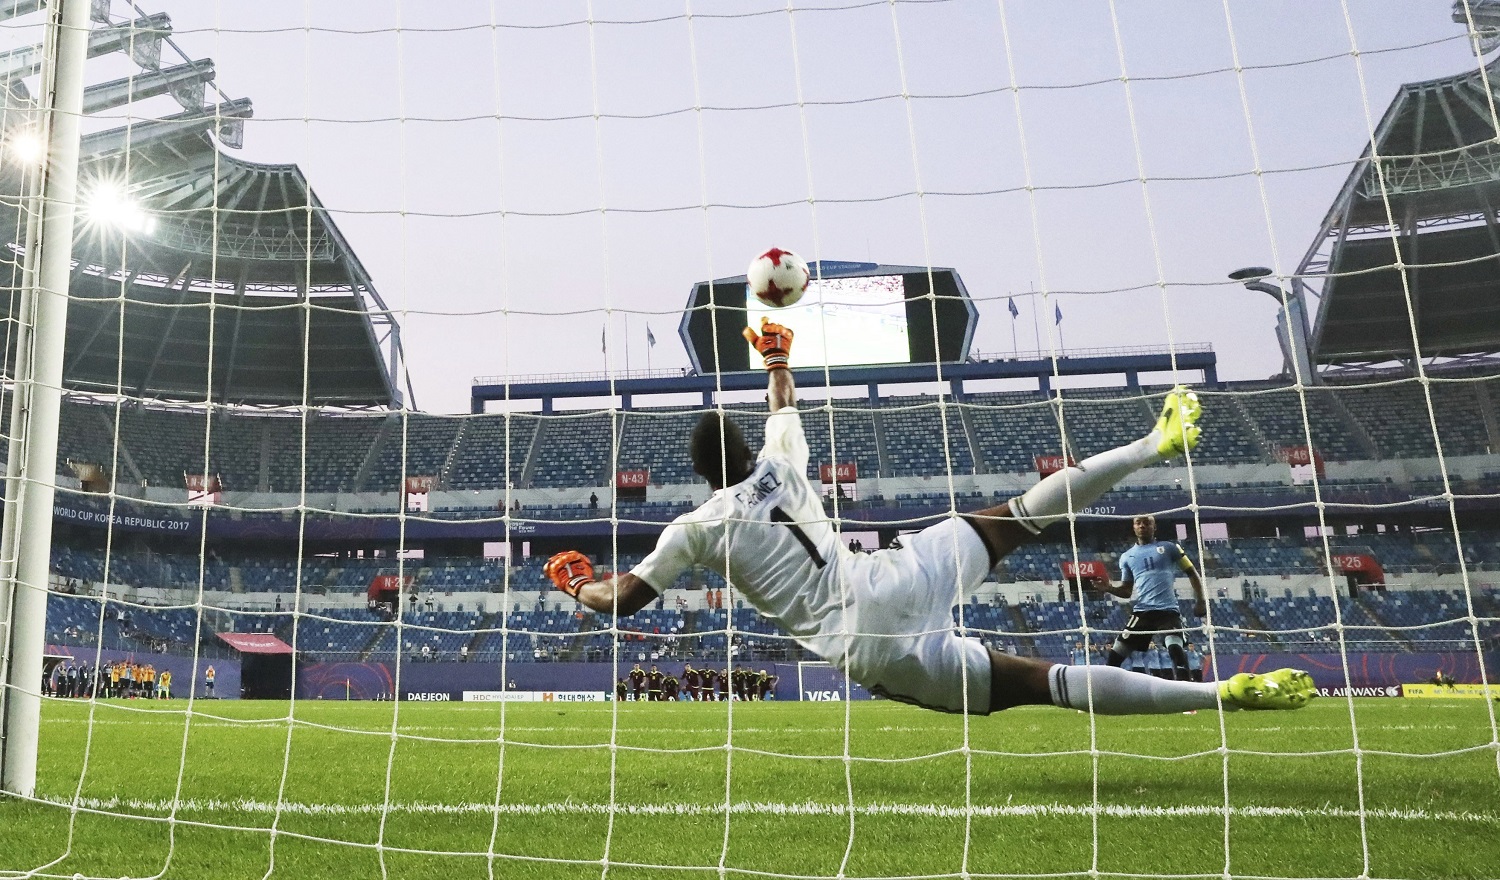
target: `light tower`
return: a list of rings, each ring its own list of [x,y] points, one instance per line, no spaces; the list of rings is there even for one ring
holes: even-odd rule
[[[1306,309],[1299,295],[1265,280],[1275,275],[1271,269],[1263,267],[1246,267],[1230,273],[1228,277],[1232,280],[1242,282],[1246,289],[1266,293],[1276,300],[1278,308],[1277,336],[1284,358],[1284,368],[1288,377],[1305,385],[1317,384],[1317,374],[1313,368],[1308,341],[1309,333]]]

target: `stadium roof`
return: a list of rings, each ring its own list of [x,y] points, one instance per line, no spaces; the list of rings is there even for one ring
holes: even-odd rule
[[[88,87],[84,105],[90,114],[136,103],[163,95],[175,99],[184,111],[84,135],[80,165],[81,196],[86,213],[104,196],[129,205],[135,227],[127,232],[92,215],[80,228],[76,245],[63,384],[72,390],[116,390],[139,397],[203,399],[209,388],[216,402],[261,404],[317,404],[351,406],[399,406],[400,331],[355,253],[296,165],[264,165],[235,158],[222,149],[239,147],[252,104],[244,99],[204,102],[205,88],[215,78],[212,61],[196,60],[163,68],[159,45],[170,37],[170,19],[160,13],[123,24],[97,25],[91,33],[90,54],[128,49],[141,74]],[[0,55],[0,76],[7,76],[9,136],[28,124],[35,107],[20,78],[32,71],[28,49]],[[25,231],[16,212],[24,179],[14,165],[0,172],[1,216],[21,251]]]
[[[1403,85],[1381,119],[1372,140],[1354,166],[1297,272],[1297,287],[1319,298],[1311,344],[1316,362],[1324,364],[1370,363],[1413,358],[1411,315],[1416,317],[1417,341],[1424,358],[1500,353],[1500,234],[1494,213],[1500,201],[1500,148],[1496,142],[1495,108],[1500,104],[1500,58],[1463,74]]]

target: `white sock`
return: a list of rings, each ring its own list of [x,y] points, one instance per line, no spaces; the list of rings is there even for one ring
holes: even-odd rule
[[[1051,474],[1009,503],[1011,513],[1020,524],[1035,535],[1051,524],[1068,516],[1070,495],[1074,513],[1080,511],[1105,494],[1123,478],[1143,467],[1164,460],[1157,451],[1161,436],[1155,431],[1133,443],[1092,456],[1077,465]]]
[[[1048,671],[1048,679],[1053,703],[1058,706],[1107,715],[1144,714],[1166,714],[1217,707],[1217,682],[1201,683],[1174,681],[1108,666],[1068,666],[1056,664]],[[1223,708],[1228,711],[1239,708],[1226,703]]]

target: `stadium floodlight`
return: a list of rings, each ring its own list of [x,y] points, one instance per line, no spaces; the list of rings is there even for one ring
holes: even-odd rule
[[[132,197],[121,184],[111,181],[99,181],[85,198],[85,214],[94,225],[110,227],[128,233],[152,234],[156,227],[157,219],[145,211],[140,202]]]
[[[1279,311],[1277,327],[1278,340],[1284,354],[1284,368],[1288,377],[1306,384],[1316,384],[1317,375],[1312,366],[1308,337],[1308,326],[1305,306],[1298,294],[1286,290],[1278,284],[1265,281],[1276,274],[1271,268],[1252,266],[1236,270],[1228,274],[1230,280],[1241,282],[1246,289],[1268,294],[1276,300]]]
[[[21,128],[14,131],[5,138],[3,149],[5,158],[23,167],[34,167],[39,165],[45,154],[45,145],[40,133],[30,128]]]

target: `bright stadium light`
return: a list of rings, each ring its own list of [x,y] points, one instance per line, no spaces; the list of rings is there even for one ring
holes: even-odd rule
[[[5,158],[21,166],[34,167],[40,163],[45,154],[45,145],[39,132],[29,128],[23,128],[13,132],[4,140],[4,152]]]
[[[156,219],[143,209],[140,203],[128,194],[123,186],[111,181],[100,181],[85,198],[85,212],[91,222],[97,225],[111,227],[127,233],[153,234],[157,224]]]

